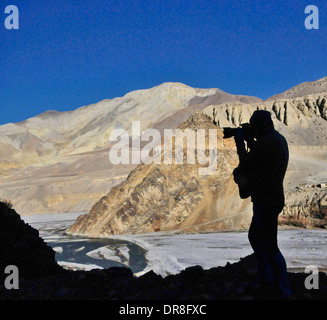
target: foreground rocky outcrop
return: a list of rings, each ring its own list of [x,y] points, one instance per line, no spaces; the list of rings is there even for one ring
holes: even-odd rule
[[[220,267],[204,270],[199,266],[189,267],[177,275],[168,276],[164,278],[155,274],[152,271],[139,278],[134,277],[130,270],[126,268],[113,268],[101,270],[83,271],[67,271],[32,280],[21,279],[19,290],[7,290],[0,285],[0,299],[23,299],[44,300],[67,299],[100,300],[104,299],[117,300],[264,300],[279,299],[270,292],[263,294],[258,283],[254,256],[249,256],[233,264],[228,264],[224,267]],[[319,289],[306,290],[304,283],[308,274],[300,273],[288,273],[294,300],[327,300],[327,277],[325,273],[319,273]]]
[[[39,237],[39,232],[24,222],[18,214],[4,203],[0,201],[0,283],[3,283],[4,271],[5,267],[9,265],[14,265],[18,267],[21,277],[28,279],[32,279],[50,275],[61,270],[61,269],[55,260],[55,252],[51,247],[47,246],[43,239]]]
[[[19,267],[19,289],[6,289],[4,285],[6,274],[0,273],[0,300],[15,299],[41,300],[54,299],[73,299],[156,300],[236,300],[240,299],[245,300],[267,299],[273,297],[272,292],[267,292],[264,296],[257,281],[256,260],[253,255],[243,258],[239,262],[232,264],[227,263],[226,267],[218,267],[204,270],[199,265],[185,269],[180,274],[168,276],[164,278],[151,271],[138,278],[133,275],[130,269],[124,268],[115,268],[87,271],[77,271],[65,270],[57,265],[54,258],[54,252],[38,235],[38,231],[26,224],[14,210],[8,208],[4,203],[0,203],[0,220],[1,234],[0,268],[2,272],[7,264],[13,264]],[[293,293],[293,299],[327,299],[327,277],[325,273],[319,273],[319,289],[307,290],[303,284],[308,274],[300,273],[288,273]]]

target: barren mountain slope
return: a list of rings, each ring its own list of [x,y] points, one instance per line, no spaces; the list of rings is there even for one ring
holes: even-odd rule
[[[16,209],[23,214],[34,213],[83,211],[89,210],[98,199],[107,194],[111,187],[124,180],[128,174],[136,165],[112,165],[108,158],[108,151],[110,147],[109,138],[110,132],[115,128],[126,129],[130,135],[132,120],[140,121],[142,131],[147,128],[155,126],[160,123],[164,123],[166,127],[175,128],[189,116],[197,106],[195,102],[203,108],[213,101],[219,103],[243,99],[254,102],[261,99],[251,97],[235,96],[218,89],[195,89],[180,83],[164,83],[150,89],[133,91],[122,97],[104,100],[97,103],[66,112],[49,111],[19,123],[12,123],[0,126],[0,198],[11,200]]]
[[[327,92],[327,77],[324,77],[320,79],[315,81],[307,82],[302,83],[291,88],[281,93],[268,98],[264,101],[273,101],[281,99],[287,99],[301,97],[308,95],[319,94],[326,94]]]

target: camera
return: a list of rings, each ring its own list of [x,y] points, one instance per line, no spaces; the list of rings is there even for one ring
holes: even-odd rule
[[[238,129],[241,129],[243,133],[244,138],[246,141],[251,139],[252,137],[251,127],[249,123],[243,123],[240,128],[233,128],[227,127],[223,128],[223,134],[224,134],[223,138],[225,139],[233,137],[236,135]]]

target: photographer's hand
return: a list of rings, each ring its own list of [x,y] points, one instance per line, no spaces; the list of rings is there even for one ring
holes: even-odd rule
[[[236,133],[234,137],[234,139],[236,143],[237,145],[237,143],[243,141],[244,143],[244,136],[242,128],[237,128]]]

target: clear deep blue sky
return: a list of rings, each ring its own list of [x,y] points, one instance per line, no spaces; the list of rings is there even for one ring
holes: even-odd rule
[[[121,96],[133,90],[149,88],[167,81],[181,82],[193,87],[206,88],[219,88],[230,93],[256,96],[263,99],[286,90],[300,82],[316,80],[327,75],[327,0],[296,1],[274,0],[229,1],[185,0],[164,1],[154,0],[119,0],[115,1],[105,0],[1,0],[0,5],[0,103],[1,111],[0,124],[20,121],[48,110],[72,110],[104,99]],[[5,15],[4,10],[8,4],[16,4],[20,13],[20,30],[6,30],[4,26]],[[307,30],[304,26],[305,6],[315,4],[319,10],[319,30]]]

